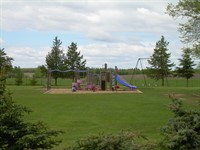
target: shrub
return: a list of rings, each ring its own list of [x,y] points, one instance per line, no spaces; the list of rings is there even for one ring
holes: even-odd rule
[[[182,102],[173,96],[171,96],[171,98],[173,102],[170,106],[170,108],[174,114],[176,116],[170,120],[169,121],[166,126],[165,126],[161,129],[161,133],[163,136],[163,138],[160,144],[162,148],[162,149],[173,150],[199,150],[200,148],[200,113],[199,111],[191,110],[184,110],[182,106]]]
[[[155,144],[151,142],[148,141],[145,137],[141,135],[137,135],[131,132],[121,132],[121,133],[117,135],[107,134],[109,135],[101,134],[100,134],[96,136],[91,136],[84,139],[78,140],[74,145],[67,148],[66,150],[107,150],[150,150],[155,149]]]
[[[34,74],[30,81],[30,84],[34,86],[35,85],[37,84],[37,80],[35,75]]]
[[[31,111],[27,108],[17,104],[12,100],[11,94],[7,92],[3,92],[3,93],[0,97],[0,149],[5,150],[9,149],[9,150],[30,149],[37,149],[41,148],[44,149],[48,149],[53,148],[53,147],[61,142],[60,140],[54,139],[62,132],[60,131],[52,130],[48,129],[46,125],[42,122],[32,123],[25,122],[22,117],[23,117],[24,113],[30,113]]]

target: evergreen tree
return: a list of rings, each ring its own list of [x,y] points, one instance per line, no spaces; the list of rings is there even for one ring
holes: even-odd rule
[[[0,48],[0,70],[1,74],[3,71],[5,74],[12,69],[12,64],[13,58],[12,58],[8,56],[7,55],[4,51],[4,48]]]
[[[179,59],[180,63],[179,66],[181,67],[177,67],[177,72],[179,76],[186,78],[187,82],[186,82],[187,84],[187,88],[188,86],[188,80],[193,76],[194,72],[193,66],[195,66],[194,61],[192,61],[191,54],[191,50],[188,48],[184,48],[186,49],[183,49],[182,59]]]
[[[1,70],[0,79],[0,85],[1,89],[0,94],[0,149],[3,150],[15,150],[36,149],[51,149],[56,145],[58,145],[61,141],[54,138],[56,137],[61,133],[63,133],[61,131],[51,130],[42,122],[33,123],[25,122],[23,118],[24,114],[25,113],[29,113],[32,111],[26,107],[24,107],[15,103],[12,99],[11,93],[6,90],[6,85],[4,81],[6,80],[6,70]],[[4,59],[4,61],[1,61],[1,64],[7,64],[8,59]],[[11,57],[7,57],[5,53],[4,54],[5,58],[9,58]],[[12,65],[10,60],[8,65]]]
[[[25,113],[29,113],[32,111],[26,107],[24,107],[15,103],[12,99],[11,93],[5,92],[0,96],[0,149],[5,150],[13,150],[34,149],[40,149],[38,148],[46,149],[50,149],[54,147],[56,145],[60,143],[60,141],[55,139],[61,132],[62,131],[51,130],[42,122],[33,123],[25,122],[23,118],[23,117]]]
[[[184,109],[182,102],[173,95],[169,95],[172,100],[172,104],[170,106],[171,111],[174,113],[174,117],[168,121],[168,123],[161,129],[162,139],[160,145],[161,145],[161,149],[168,150],[199,150],[200,146],[200,111]]]
[[[4,48],[0,48],[0,93],[3,93],[5,88],[5,86],[4,88],[6,82],[6,78],[7,72],[11,70],[12,68],[12,60],[14,59],[8,56],[7,55],[4,51]]]
[[[18,86],[23,84],[23,78],[24,74],[21,68],[19,67],[15,67],[14,69],[15,75],[16,73],[15,78],[16,76],[15,82],[17,86],[18,84]]]
[[[31,76],[30,84],[34,86],[37,84],[37,79],[35,74],[33,74],[32,78]]]
[[[76,43],[72,42],[70,46],[68,46],[67,58],[66,62],[68,66],[68,68],[74,70],[78,70],[85,69],[86,61],[87,60],[83,60],[83,55],[80,54],[80,50],[79,53],[77,50],[78,48]],[[74,73],[73,75],[73,80],[74,78]]]
[[[38,66],[38,68],[36,69],[38,69],[40,73],[38,73],[42,75],[39,77],[46,77],[47,75],[47,71],[48,71],[46,67],[44,66],[46,65],[40,65],[42,66]]]
[[[61,50],[61,46],[62,42],[56,37],[55,37],[51,51],[51,52],[48,53],[46,57],[46,63],[48,70],[61,70],[65,68],[66,71],[67,68],[65,64],[64,65],[65,60],[65,56],[64,55],[63,50]],[[55,80],[55,85],[57,85],[57,78],[59,77],[60,73],[58,72],[52,72],[52,76]]]
[[[153,78],[157,80],[161,79],[162,81],[161,85],[164,86],[165,82],[164,82],[166,77],[170,74],[171,67],[175,65],[169,60],[171,54],[166,52],[168,51],[167,47],[169,43],[165,40],[164,36],[161,36],[161,40],[159,40],[156,44],[153,55],[152,55],[148,61],[151,66],[152,67],[148,68],[149,70],[149,75]]]

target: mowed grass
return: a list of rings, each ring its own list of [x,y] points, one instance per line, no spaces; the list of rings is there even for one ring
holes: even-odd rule
[[[60,136],[63,141],[56,149],[62,149],[71,144],[80,138],[86,137],[90,135],[96,135],[99,133],[118,133],[122,130],[129,130],[143,133],[145,135],[152,140],[158,140],[160,137],[160,128],[174,115],[169,111],[168,106],[171,101],[168,97],[168,94],[173,93],[177,94],[185,103],[187,107],[198,109],[197,105],[200,93],[200,88],[166,88],[168,87],[160,88],[141,88],[142,94],[120,94],[116,93],[110,94],[59,94],[56,95],[50,94],[43,94],[44,90],[42,87],[20,86],[7,86],[13,93],[13,100],[32,109],[33,111],[30,115],[26,115],[25,119],[32,122],[41,121],[45,122],[50,128],[63,130],[65,133]]]

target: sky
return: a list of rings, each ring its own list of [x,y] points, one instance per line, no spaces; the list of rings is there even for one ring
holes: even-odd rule
[[[86,67],[102,67],[106,62],[110,68],[111,67],[118,66],[118,68],[135,68],[138,58],[148,58],[153,54],[153,50],[157,41],[160,40],[162,34],[169,43],[168,48],[171,55],[171,61],[178,64],[178,60],[181,56],[181,48],[185,46],[180,42],[179,33],[177,30],[179,22],[166,14],[166,7],[168,3],[172,3],[176,4],[178,0],[0,0],[0,48],[4,48],[8,56],[14,58],[13,66],[19,66],[22,68],[31,68],[46,64],[45,63],[45,57],[51,50],[53,39],[57,36],[62,42],[61,46],[65,54],[69,45],[73,42],[77,43],[78,49],[87,61]],[[148,65],[148,62],[143,62],[144,67]]]

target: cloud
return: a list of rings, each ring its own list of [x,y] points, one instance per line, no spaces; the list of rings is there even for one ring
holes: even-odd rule
[[[115,43],[111,44],[94,44],[82,45],[78,46],[78,49],[87,61],[87,66],[92,67],[101,67],[102,64],[107,63],[108,63],[110,67],[114,67],[116,65],[121,67],[126,66],[132,67],[135,65],[131,66],[130,65],[130,63],[135,64],[135,61],[140,57],[147,57],[152,51],[151,43],[147,44],[146,45],[146,46],[137,45],[133,45],[122,43]],[[49,47],[41,47],[39,51],[30,47],[8,47],[7,49],[6,47],[6,52],[10,57],[14,58],[13,66],[19,66],[27,68],[28,67],[37,67],[37,66],[45,64],[45,58],[48,53],[52,49]]]
[[[123,43],[115,43],[111,44],[90,44],[82,46],[79,46],[79,48],[81,52],[87,60],[87,65],[91,67],[92,66],[100,67],[102,64],[107,63],[112,67],[116,66],[115,65],[119,66],[124,67],[124,66],[132,68],[136,62],[138,58],[143,57],[147,57],[152,53],[153,49],[151,45],[153,44],[149,43],[145,45],[147,46],[138,45],[134,45]],[[130,62],[133,65],[131,66],[130,67]]]
[[[1,38],[0,39],[0,44],[2,45],[5,41]]]
[[[76,2],[43,2],[27,2],[21,3],[12,1],[12,3],[3,3],[3,13],[2,18],[3,26],[3,30],[11,30],[30,29],[44,31],[55,31],[57,30],[65,32],[69,31],[74,32],[82,32],[86,34],[90,38],[95,40],[110,39],[111,41],[111,33],[116,32],[166,32],[176,28],[176,22],[174,21],[164,13],[165,5],[163,7],[162,11],[158,10],[150,9],[150,6],[154,7],[155,4],[151,2],[142,3],[138,1],[121,3],[122,2],[112,2],[114,1],[97,3],[84,1]],[[142,6],[137,4],[142,4]]]
[[[14,58],[13,65],[14,66],[20,66],[25,68],[32,67],[36,67],[45,63],[45,61],[44,61],[49,49],[51,48],[41,48],[39,51],[30,47],[9,47],[5,49],[7,50],[6,51],[7,55],[13,58]]]
[[[7,0],[2,2],[2,17],[0,17],[0,22],[2,22],[2,29],[4,33],[8,32],[11,33],[17,31],[27,31],[25,32],[33,31],[35,32],[33,38],[31,34],[27,34],[29,39],[27,44],[12,42],[11,37],[7,37],[6,42],[9,55],[15,59],[14,65],[25,67],[35,67],[44,63],[45,57],[48,52],[51,49],[49,43],[43,43],[45,48],[34,46],[39,43],[33,43],[34,39],[44,39],[37,37],[43,35],[38,33],[49,33],[46,35],[50,36],[50,34],[55,35],[60,33],[64,36],[69,36],[68,32],[75,33],[82,36],[72,36],[67,38],[67,40],[74,41],[81,44],[77,46],[87,60],[87,65],[91,67],[93,66],[98,67],[107,62],[112,66],[117,65],[123,67],[133,67],[139,57],[149,57],[152,53],[156,41],[158,41],[161,35],[166,35],[167,39],[176,41],[177,37],[177,22],[165,14],[166,1],[154,0],[134,0],[130,1],[114,0],[100,0],[96,1],[92,0],[83,0],[67,1],[61,0],[57,1],[53,0],[35,1],[24,0],[16,1]],[[175,47],[176,43],[172,43],[172,49]],[[42,42],[41,41],[39,45],[40,47]]]

